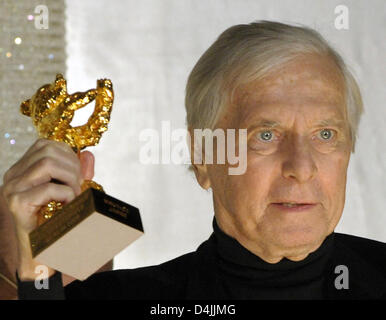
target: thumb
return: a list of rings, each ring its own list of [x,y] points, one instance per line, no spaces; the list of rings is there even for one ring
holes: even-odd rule
[[[91,152],[87,151],[83,151],[85,152],[80,153],[81,173],[84,180],[92,180],[92,179],[94,175],[94,168],[95,160],[94,156]]]

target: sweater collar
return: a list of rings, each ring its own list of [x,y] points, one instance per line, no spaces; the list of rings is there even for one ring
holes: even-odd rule
[[[239,277],[266,280],[272,278],[275,283],[289,285],[297,282],[301,279],[306,280],[310,280],[321,277],[331,256],[333,250],[334,240],[334,233],[330,234],[316,251],[312,252],[304,259],[300,261],[292,261],[286,258],[274,264],[268,263],[242,246],[237,240],[229,236],[222,231],[217,224],[215,217],[213,220],[214,238],[216,245],[216,249],[220,262],[221,268],[228,273],[234,274]]]

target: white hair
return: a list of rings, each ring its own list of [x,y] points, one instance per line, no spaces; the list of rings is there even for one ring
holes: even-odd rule
[[[186,87],[185,105],[187,113],[187,127],[193,129],[203,129],[208,128],[213,129],[232,99],[235,89],[240,85],[263,77],[300,54],[309,53],[314,53],[330,57],[335,63],[344,80],[345,88],[346,108],[352,142],[351,152],[355,152],[355,144],[360,118],[363,111],[363,104],[360,91],[357,82],[339,54],[334,50],[320,34],[316,31],[304,26],[296,26],[270,21],[259,21],[248,24],[242,24],[233,26],[224,31],[199,59],[189,75]]]

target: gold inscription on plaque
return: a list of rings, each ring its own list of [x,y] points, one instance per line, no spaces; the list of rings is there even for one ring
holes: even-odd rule
[[[125,218],[127,218],[128,212],[129,214],[129,209],[126,207],[113,202],[107,199],[104,199],[104,203],[108,205],[109,206],[108,210],[109,212],[117,214]]]

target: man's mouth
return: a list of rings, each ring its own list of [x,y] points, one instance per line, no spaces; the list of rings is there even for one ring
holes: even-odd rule
[[[277,203],[272,203],[273,207],[282,210],[297,211],[301,211],[310,209],[316,206],[316,203],[308,203],[288,202],[279,202]]]
[[[277,203],[287,207],[293,207],[297,206],[306,205],[305,203]]]

